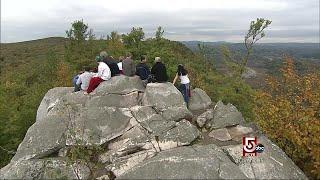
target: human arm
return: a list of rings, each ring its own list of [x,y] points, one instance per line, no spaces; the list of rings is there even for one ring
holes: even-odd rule
[[[80,85],[82,83],[81,78],[82,80],[81,76],[82,75],[80,75],[77,80],[76,83],[76,85]]]
[[[173,81],[173,86],[175,84],[178,78],[178,73],[176,73],[176,75]]]

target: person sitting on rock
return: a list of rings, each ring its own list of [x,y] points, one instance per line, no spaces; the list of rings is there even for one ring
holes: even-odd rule
[[[188,106],[190,94],[190,81],[188,77],[188,73],[187,71],[182,64],[179,64],[178,67],[176,75],[173,81],[173,83],[174,85],[179,77],[180,79],[180,88],[179,88],[182,94],[187,105]]]
[[[80,85],[77,85],[76,83],[79,78],[79,77],[83,72],[84,71],[80,71],[78,74],[73,77],[72,82],[72,83],[74,87],[74,92],[80,91],[81,89],[80,90]]]
[[[120,56],[119,58],[119,62],[117,64],[121,75],[122,73],[123,75],[122,61],[125,59],[124,56]]]
[[[136,71],[135,65],[132,59],[132,55],[131,53],[127,53],[126,57],[122,62],[123,74],[127,76],[133,76],[135,75],[135,71]]]
[[[115,76],[120,75],[120,71],[118,65],[117,66],[117,61],[112,58],[114,57],[107,55],[109,54],[105,51],[103,51],[100,54],[101,59],[102,57],[102,61],[108,65],[110,69],[111,73],[111,77]]]
[[[160,57],[156,57],[155,59],[155,63],[151,70],[151,73],[153,77],[153,82],[156,82],[161,83],[166,82],[168,81],[168,77],[166,69],[166,66],[161,62],[161,58]]]
[[[147,60],[147,56],[143,55],[145,56],[141,56],[140,61],[140,62],[136,67],[136,75],[139,76],[142,81],[146,84],[147,84],[149,75],[151,74],[150,71],[150,69],[148,65],[146,64]]]
[[[96,60],[98,64],[98,73],[93,77],[91,79],[88,86],[87,91],[85,94],[91,93],[92,91],[98,87],[101,82],[108,80],[111,78],[111,72],[109,66],[105,63],[103,62],[101,57],[97,55]]]
[[[90,71],[90,67],[84,67],[84,71],[80,76],[79,74],[79,78],[77,80],[76,85],[80,87],[81,90],[86,91],[87,91],[87,89],[89,85],[89,83],[91,79],[94,75],[94,73],[90,72],[88,71]]]

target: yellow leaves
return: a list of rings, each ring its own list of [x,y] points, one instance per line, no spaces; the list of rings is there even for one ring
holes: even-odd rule
[[[265,91],[258,91],[255,95],[255,99],[256,105],[254,109],[259,127],[270,137],[274,139],[285,152],[305,171],[307,175],[313,178],[320,178],[320,123],[320,74],[297,75],[295,71],[292,59],[286,56],[284,65],[281,69],[282,74],[281,78],[269,77],[266,80],[267,87]],[[290,142],[290,146],[288,146],[288,142]]]

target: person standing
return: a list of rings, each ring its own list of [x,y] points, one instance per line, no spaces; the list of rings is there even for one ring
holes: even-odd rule
[[[88,86],[87,91],[85,94],[89,94],[90,93],[99,86],[100,83],[104,81],[109,80],[111,77],[111,73],[110,69],[106,63],[102,62],[102,59],[99,55],[98,57],[97,55],[96,60],[98,64],[98,73],[93,77],[91,79]]]
[[[161,58],[160,57],[156,57],[155,59],[155,63],[151,70],[151,75],[152,73],[155,82],[161,83],[166,82],[168,81],[168,77],[166,67],[161,61]]]
[[[188,73],[187,71],[182,64],[179,64],[178,67],[176,75],[173,81],[173,83],[174,85],[179,77],[180,79],[180,90],[184,98],[184,100],[188,106],[190,94],[190,79],[188,77]]]
[[[132,55],[131,53],[127,53],[126,57],[122,62],[123,74],[127,76],[134,76],[135,74],[135,69],[136,71],[135,65],[132,59]]]

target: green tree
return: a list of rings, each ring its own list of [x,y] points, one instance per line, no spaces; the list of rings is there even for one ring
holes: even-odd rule
[[[95,36],[92,29],[89,29],[89,26],[82,21],[84,20],[77,20],[72,23],[70,29],[66,31],[67,38],[68,40],[65,46],[65,60],[73,66],[71,69],[74,69],[74,71],[77,71],[81,69],[83,65],[87,65],[95,55],[96,54],[95,37]]]
[[[164,32],[163,28],[160,26],[159,25],[155,34],[156,40],[161,40],[163,36]]]
[[[251,21],[249,30],[245,37],[244,42],[244,43],[246,50],[246,54],[242,59],[242,61],[240,65],[240,75],[245,72],[246,68],[249,58],[252,53],[254,44],[265,36],[265,34],[264,30],[270,25],[272,21],[268,20],[266,20],[263,18],[257,18],[257,20],[255,21]]]
[[[144,33],[142,28],[140,27],[137,28],[133,27],[130,33],[124,34],[122,35],[122,39],[125,46],[132,52],[134,57],[138,57],[145,53],[143,51],[143,46],[142,42],[145,36],[145,33]]]
[[[272,21],[263,19],[264,18],[259,18],[258,17],[256,21],[251,21],[249,29],[244,39],[244,43],[246,51],[245,55],[241,55],[239,54],[233,55],[227,46],[221,46],[221,50],[223,55],[223,61],[229,70],[231,75],[237,78],[243,77],[242,76],[242,74],[247,70],[247,66],[249,59],[249,58],[253,51],[253,48],[257,41],[261,40],[265,35],[265,34],[264,30],[270,25]]]

